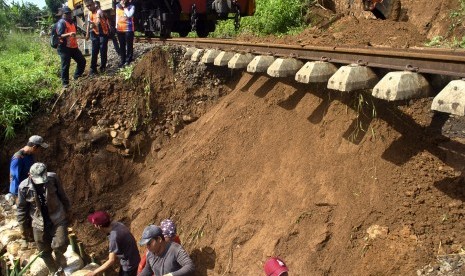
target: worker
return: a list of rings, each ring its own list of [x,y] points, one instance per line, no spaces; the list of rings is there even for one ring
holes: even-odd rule
[[[121,59],[120,66],[121,67],[128,65],[133,61],[133,53],[134,31],[134,18],[135,7],[130,1],[126,0],[120,0],[119,4],[116,5],[116,24],[117,34],[120,46],[120,55]]]
[[[116,30],[114,22],[114,19],[112,22],[111,18],[107,18],[110,26],[109,31],[109,40],[110,38],[112,42],[115,50],[118,55],[119,57],[120,55],[120,49],[118,41],[116,35]],[[94,3],[97,9],[100,10],[101,10],[101,8],[100,1],[94,1]]]
[[[112,221],[110,215],[106,212],[102,211],[98,211],[88,216],[88,220],[95,228],[108,235],[109,243],[109,259],[97,269],[87,274],[86,276],[93,276],[103,272],[110,268],[119,258],[120,266],[119,276],[137,276],[137,268],[140,261],[140,257],[135,238],[124,224],[116,221]]]
[[[162,233],[164,237],[167,242],[174,242],[180,244],[181,244],[180,238],[179,237],[176,232],[176,224],[170,219],[165,219],[161,221],[160,228],[162,229]],[[145,268],[147,255],[149,251],[146,248],[146,252],[142,255],[141,260],[138,267],[138,275]]]
[[[15,200],[14,199],[14,203],[18,194],[18,190],[20,183],[28,177],[29,171],[31,167],[35,162],[37,156],[41,153],[42,149],[46,149],[49,145],[45,143],[43,137],[36,135],[32,135],[29,139],[25,147],[16,152],[12,157],[10,165],[10,184],[9,193],[14,196]]]
[[[79,51],[76,35],[76,26],[73,21],[72,12],[69,7],[66,6],[62,8],[62,18],[57,23],[56,30],[58,35],[60,39],[60,42],[57,48],[57,51],[61,59],[61,74],[62,84],[65,89],[69,86],[69,71],[71,60],[72,58],[78,64],[74,73],[74,78],[75,80],[82,76],[85,69],[86,61],[80,50]]]
[[[71,216],[70,209],[70,204],[59,179],[56,173],[48,172],[45,164],[41,163],[35,163],[30,167],[29,177],[21,182],[19,187],[17,211],[17,219],[23,238],[27,241],[35,241],[39,251],[42,251],[41,257],[51,273],[55,273],[66,266],[66,260],[64,256],[68,243],[68,237],[67,226]],[[52,250],[55,255],[55,260],[52,256]]]
[[[109,38],[110,28],[109,22],[101,9],[98,9],[94,2],[91,0],[86,0],[85,3],[86,8],[89,10],[87,21],[88,22],[86,32],[86,40],[91,39],[92,48],[91,57],[91,62],[89,75],[94,75],[98,73],[97,68],[97,60],[100,53],[100,72],[102,73],[105,71],[107,62],[108,38]]]
[[[195,271],[194,263],[182,246],[176,243],[167,241],[165,240],[162,229],[160,227],[153,225],[149,225],[144,230],[139,244],[147,247],[148,251],[146,264],[139,276],[149,276],[153,275],[170,276],[177,276],[192,275]]]

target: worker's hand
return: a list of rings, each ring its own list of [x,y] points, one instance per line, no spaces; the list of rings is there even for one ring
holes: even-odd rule
[[[90,35],[86,34],[85,39],[86,41],[89,40],[89,36]]]
[[[93,272],[90,272],[85,275],[86,276],[93,276],[97,275]]]
[[[69,36],[74,37],[76,36],[76,33],[75,32],[71,32],[70,31]]]

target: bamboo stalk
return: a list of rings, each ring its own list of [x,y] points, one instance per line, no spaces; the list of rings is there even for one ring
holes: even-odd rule
[[[14,275],[18,275],[21,269],[20,266],[20,260],[19,258],[15,258],[14,261],[13,267],[14,273]]]
[[[96,263],[95,254],[96,253],[91,253],[90,255],[91,261],[92,263]]]
[[[82,242],[78,242],[78,244],[79,254],[84,263],[85,266],[87,263],[87,258],[86,254],[84,250],[83,244]]]
[[[77,246],[77,238],[75,234],[74,233],[70,233],[68,237],[69,237],[69,241],[71,245],[74,252],[78,254],[79,254],[79,250]]]

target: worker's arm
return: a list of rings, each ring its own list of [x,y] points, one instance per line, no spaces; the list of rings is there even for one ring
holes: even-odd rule
[[[20,171],[20,162],[21,162],[20,158],[13,157],[10,164],[10,187],[9,192],[12,194],[17,195],[18,193],[18,189],[20,182],[19,183]]]
[[[105,271],[109,268],[115,263],[117,262],[117,257],[116,253],[112,252],[110,253],[109,254],[109,259],[103,264],[100,267],[93,271],[85,275],[88,276],[92,276],[97,275]]]
[[[62,38],[71,37],[69,36],[74,36],[77,34],[74,32],[65,33],[66,29],[66,25],[64,20],[60,20],[60,22],[58,24],[57,30],[57,34]]]
[[[170,276],[179,276],[190,275],[194,273],[195,271],[195,267],[193,262],[190,258],[186,251],[182,248],[181,248],[178,253],[176,257],[176,261],[181,265],[181,268],[168,274],[165,275]]]
[[[128,18],[130,18],[134,16],[135,8],[135,6],[130,4],[129,6],[125,7],[124,11],[124,15]]]
[[[90,27],[91,23],[90,18],[90,12],[88,15],[86,27],[86,33],[85,40],[88,40],[90,35]]]
[[[54,177],[56,182],[57,194],[64,207],[66,213],[69,213],[71,208],[69,200],[65,192],[60,179],[57,174],[54,173],[53,176]]]

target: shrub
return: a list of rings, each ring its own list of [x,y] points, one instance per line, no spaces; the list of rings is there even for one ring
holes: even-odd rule
[[[6,36],[0,43],[0,87],[0,129],[5,132],[5,136],[8,138],[14,137],[15,131],[15,126],[22,123],[28,119],[31,114],[33,103],[44,100],[49,99],[54,93],[59,86],[59,63],[58,56],[47,43],[47,41],[43,41],[30,35],[11,34]]]
[[[304,0],[256,0],[256,12],[254,16],[242,18],[241,23],[241,32],[251,32],[257,34],[279,34],[286,33],[298,27],[302,26],[303,20],[303,14]]]

